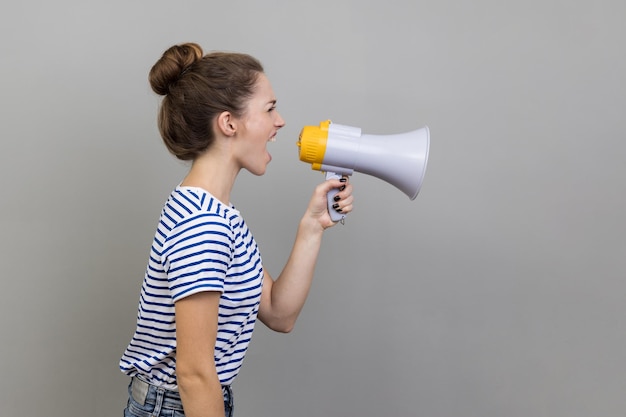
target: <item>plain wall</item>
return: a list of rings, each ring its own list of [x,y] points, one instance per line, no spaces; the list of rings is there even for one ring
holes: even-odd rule
[[[626,4],[622,1],[369,1],[77,1],[4,2],[0,9],[0,234],[1,283],[0,407],[2,415],[64,417],[122,415],[128,379],[118,371],[118,360],[132,334],[143,271],[162,204],[188,168],[167,153],[155,128],[159,99],[149,88],[146,74],[167,46],[193,40],[209,50],[234,50],[253,54],[264,63],[287,125],[269,147],[274,158],[264,178],[242,173],[232,197],[260,243],[266,268],[276,277],[286,259],[299,221],[313,188],[324,177],[297,160],[296,141],[301,127],[329,119],[374,134],[400,133],[429,125],[432,137],[428,169],[422,191],[415,201],[376,178],[354,174],[356,207],[345,224],[327,231],[311,294],[293,334],[278,335],[259,325],[235,388],[237,416],[405,416],[556,417],[623,416],[626,408],[626,226],[626,133]]]

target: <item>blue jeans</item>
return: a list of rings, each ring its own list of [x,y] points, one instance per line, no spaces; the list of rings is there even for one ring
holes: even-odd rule
[[[184,417],[184,413],[181,399],[179,393],[149,384],[133,376],[128,388],[129,398],[127,406],[124,410],[124,417]],[[222,388],[224,401],[225,417],[232,417],[233,407],[233,395],[230,386],[223,386]]]

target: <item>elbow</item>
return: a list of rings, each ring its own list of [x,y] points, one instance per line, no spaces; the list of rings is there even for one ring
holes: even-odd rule
[[[176,373],[177,383],[180,389],[184,391],[189,389],[198,384],[202,384],[210,379],[208,374],[192,367],[185,367],[177,365]]]
[[[267,327],[273,331],[280,333],[285,333],[283,334],[291,333],[295,326],[296,319],[277,318],[269,320],[262,320]]]
[[[289,325],[284,324],[282,325],[280,325],[270,328],[274,331],[280,333],[286,334],[291,333],[294,327],[294,324],[287,324]]]
[[[215,364],[211,361],[207,360],[191,361],[186,360],[177,360],[176,367],[176,373],[177,383],[180,390],[188,392],[199,386],[206,386],[217,381],[217,373],[215,370]]]

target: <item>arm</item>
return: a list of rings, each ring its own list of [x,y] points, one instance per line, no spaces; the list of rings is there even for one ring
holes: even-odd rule
[[[177,348],[176,353],[176,369],[178,385],[186,417],[205,417],[224,416],[224,406],[222,390],[214,362],[214,350],[217,334],[218,313],[220,292],[201,292],[182,299],[175,303]]]
[[[299,224],[293,248],[286,264],[278,278],[274,281],[266,271],[265,275],[259,312],[259,319],[270,328],[276,331],[285,332],[291,331],[306,300],[312,281],[324,230],[336,224],[330,219],[327,207],[327,194],[330,189],[344,187],[339,191],[337,204],[343,213],[349,213],[352,209],[352,187],[346,177],[344,182],[339,180],[328,180],[316,187],[306,211]]]

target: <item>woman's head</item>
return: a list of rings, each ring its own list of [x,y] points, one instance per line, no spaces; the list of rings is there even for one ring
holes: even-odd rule
[[[193,160],[205,151],[212,143],[215,137],[213,129],[213,121],[221,112],[229,112],[236,117],[243,117],[247,101],[253,94],[259,75],[263,73],[263,67],[258,60],[248,55],[239,53],[215,52],[204,55],[200,46],[193,43],[171,46],[154,65],[149,74],[150,85],[157,94],[164,96],[159,115],[159,129],[166,146],[173,155],[182,160]]]

